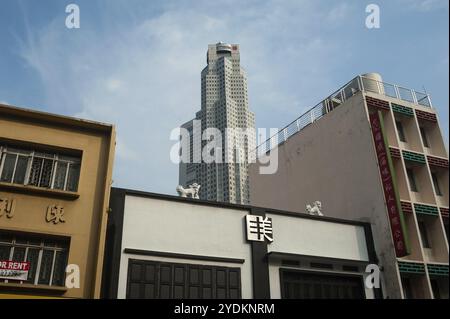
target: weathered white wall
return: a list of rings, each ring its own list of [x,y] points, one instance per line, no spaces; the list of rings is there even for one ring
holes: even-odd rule
[[[144,256],[122,253],[120,262],[118,298],[126,298],[128,259],[134,259],[209,265],[241,268],[242,298],[253,298],[251,246],[246,240],[245,225],[245,216],[251,212],[244,209],[213,207],[162,199],[148,198],[126,195],[125,202],[122,244],[122,250],[126,248],[206,256],[245,259],[244,264],[184,259],[168,257]],[[302,255],[317,256],[328,262],[328,258],[352,260],[356,262],[368,262],[369,256],[363,227],[359,226],[320,220],[268,213],[267,216],[273,219],[274,242],[268,245],[268,251]],[[273,298],[280,298],[280,287],[279,266],[271,261],[269,265],[271,292]]]
[[[244,264],[211,263],[197,260],[170,259],[171,262],[182,262],[194,264],[212,264],[216,265],[241,268],[242,298],[252,298],[253,294],[251,263],[251,245],[245,241],[244,217],[248,212],[243,210],[197,205],[166,200],[131,196],[126,195],[125,203],[122,245],[122,249],[128,248],[185,254],[220,257],[237,258],[246,260]],[[150,260],[162,260],[162,258],[137,256],[122,253],[119,279],[118,298],[125,298],[128,262],[128,258],[134,258]]]
[[[360,226],[338,223],[302,218],[296,218],[281,215],[267,214],[266,216],[272,218],[273,223],[274,241],[268,245],[268,251],[280,252],[303,255],[364,261],[369,261],[369,259],[365,236],[364,228]]]

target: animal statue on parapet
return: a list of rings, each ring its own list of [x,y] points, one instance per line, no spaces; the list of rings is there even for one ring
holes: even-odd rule
[[[308,214],[313,215],[319,216],[323,216],[322,209],[322,205],[320,201],[315,201],[312,206],[308,204],[307,206],[306,204],[306,209]]]
[[[196,184],[198,183],[194,183],[188,186],[190,187],[187,188],[182,187],[184,186],[178,185],[176,188],[176,190],[179,196],[182,197],[188,197],[196,199],[199,199],[199,190],[201,186],[202,185]]]

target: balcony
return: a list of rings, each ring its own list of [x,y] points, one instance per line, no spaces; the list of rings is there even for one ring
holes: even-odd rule
[[[447,152],[442,134],[438,124],[437,119],[433,120],[428,117],[423,116],[422,113],[416,110],[416,112],[419,128],[420,135],[422,142],[425,154],[433,156],[442,157],[447,158]]]
[[[426,262],[437,263],[444,263],[448,262],[448,257],[445,234],[442,231],[442,225],[439,216],[439,212],[437,207],[430,206],[426,205],[414,204],[414,207],[417,218],[418,230],[423,251],[423,257]]]
[[[412,262],[398,261],[398,268],[400,273],[403,291],[403,299],[417,299],[432,298],[428,287],[425,269],[425,265],[422,263]]]
[[[383,95],[425,107],[432,107],[430,96],[428,94],[416,91],[411,89],[405,88],[400,86],[379,81],[363,76],[359,76],[363,92],[364,91],[371,92]]]

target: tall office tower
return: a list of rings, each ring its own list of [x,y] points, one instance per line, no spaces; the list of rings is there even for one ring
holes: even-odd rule
[[[305,212],[305,206],[319,199],[322,203],[322,210],[325,216],[365,221],[370,221],[381,272],[383,297],[388,298],[449,298],[448,272],[449,268],[448,226],[449,218],[449,161],[436,113],[427,94],[383,82],[381,75],[372,73],[355,78],[289,125],[267,143],[262,144],[258,153],[265,154],[277,144],[282,143],[278,148],[278,171],[272,175],[259,175],[260,164],[250,165],[251,205],[301,212]],[[324,231],[322,240],[326,241],[330,234]]]
[[[247,82],[246,74],[240,63],[239,45],[220,43],[208,45],[207,60],[207,65],[201,73],[201,110],[197,112],[194,120],[185,123],[182,127],[188,129],[190,136],[190,163],[181,163],[179,181],[181,185],[187,186],[195,182],[201,185],[199,194],[201,199],[216,201],[245,204],[249,203],[249,183],[248,176],[249,150],[254,151],[256,140],[254,128],[255,124],[254,113],[250,111],[248,105]],[[200,159],[201,150],[204,150],[206,145],[214,139],[217,143],[216,137],[208,139],[205,130],[209,128],[217,128],[221,135],[222,154],[218,154],[219,159],[213,163],[207,162],[203,156],[200,163],[195,161]],[[239,134],[228,134],[230,129]],[[246,129],[250,129],[248,134],[244,134]],[[201,144],[201,149],[195,146]]]

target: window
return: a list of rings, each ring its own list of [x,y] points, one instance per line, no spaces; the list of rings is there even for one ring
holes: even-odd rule
[[[65,156],[60,154],[39,152],[34,150],[21,149],[3,146],[0,146],[0,181],[8,183],[27,185],[46,188],[77,192],[80,169],[80,158]]]
[[[40,237],[23,235],[17,236],[4,232],[0,232],[0,260],[5,261],[30,262],[30,266],[26,283],[37,285],[64,286],[65,276],[65,271],[67,264],[69,241],[66,239],[59,239],[52,237],[38,238]]]
[[[437,280],[435,279],[431,279],[430,281],[433,293],[434,300],[435,299],[441,299],[440,291],[439,288],[439,284]]]
[[[425,128],[424,127],[420,127],[420,131],[423,143],[423,144],[426,148],[430,148],[429,143]]]
[[[438,178],[436,173],[432,172],[431,174],[434,187],[436,195],[438,196],[442,196],[442,192],[440,187]]]
[[[447,242],[449,242],[449,219],[447,218],[442,218],[444,225],[445,232],[446,234]]]
[[[403,125],[401,121],[396,121],[396,125],[400,141],[402,142],[406,142],[406,139],[404,131]]]
[[[409,183],[410,187],[410,190],[413,192],[418,192],[417,183],[416,185],[415,175],[413,169],[408,168],[406,169]]]
[[[426,225],[424,221],[418,221],[418,223],[420,234],[422,241],[423,248],[431,248],[431,247],[427,230]]]
[[[403,278],[401,279],[402,283],[402,287],[405,300],[406,299],[413,299],[412,291],[411,287],[411,283],[410,278]]]

